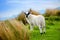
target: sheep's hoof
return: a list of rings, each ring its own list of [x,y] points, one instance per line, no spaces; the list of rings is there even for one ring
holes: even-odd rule
[[[39,33],[42,35],[44,33]]]
[[[44,33],[45,35],[45,32]]]

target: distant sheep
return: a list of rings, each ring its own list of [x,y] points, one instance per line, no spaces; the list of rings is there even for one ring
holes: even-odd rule
[[[41,15],[33,15],[32,12],[27,12],[25,13],[27,22],[30,24],[30,31],[31,29],[32,31],[34,26],[38,26],[41,34],[44,32],[45,34],[46,30],[45,23],[45,18]]]

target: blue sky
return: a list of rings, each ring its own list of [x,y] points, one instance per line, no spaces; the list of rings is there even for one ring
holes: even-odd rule
[[[11,18],[15,17],[17,15],[22,11],[26,11],[30,9],[30,8],[39,12],[44,13],[44,10],[49,9],[53,9],[59,7],[60,7],[60,0],[0,0],[0,20]]]

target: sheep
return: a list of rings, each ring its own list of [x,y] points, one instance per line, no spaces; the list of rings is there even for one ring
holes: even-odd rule
[[[44,16],[40,15],[33,15],[32,12],[26,12],[24,13],[27,21],[30,25],[30,30],[34,30],[33,29],[34,26],[38,26],[41,34],[45,33],[46,31],[45,23],[45,19]]]

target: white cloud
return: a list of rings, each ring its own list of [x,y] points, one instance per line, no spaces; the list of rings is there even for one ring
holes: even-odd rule
[[[23,8],[23,6],[27,8],[35,8],[39,9],[42,8],[40,9],[45,8],[43,9],[50,8],[55,8],[59,6],[60,6],[60,5],[57,0],[53,1],[54,0],[49,1],[51,0],[47,1],[49,0],[45,1],[39,0],[8,0],[7,3],[9,4],[10,2],[11,6],[13,4],[20,4],[20,6],[22,6]]]

